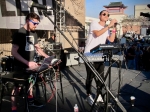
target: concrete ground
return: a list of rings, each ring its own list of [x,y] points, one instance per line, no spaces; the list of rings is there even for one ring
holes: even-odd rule
[[[40,101],[44,103],[45,105],[41,108],[30,108],[31,112],[73,112],[74,110],[74,105],[77,104],[79,108],[80,112],[89,112],[91,108],[91,106],[85,101],[86,97],[85,82],[86,76],[86,72],[84,64],[79,64],[81,65],[76,65],[68,67],[67,67],[61,71],[62,77],[62,89],[61,91],[60,85],[60,81],[54,82],[56,88],[57,86],[57,91],[55,91],[55,95],[52,94],[50,86],[47,83],[47,102],[45,103],[45,100],[43,96],[43,93],[40,86],[40,90],[38,94],[40,95],[39,100]],[[113,95],[115,98],[119,98],[119,102],[123,105],[127,112],[150,112],[150,72],[143,71],[131,70],[123,68],[121,70],[121,75],[118,75],[118,69],[114,64],[114,67],[112,67],[111,74],[111,87],[110,91]],[[2,109],[2,112],[10,112],[11,107],[10,96],[9,98],[8,96],[3,98],[3,101],[1,109]],[[24,108],[24,99],[20,98],[19,97],[18,104],[18,112],[23,112]],[[117,105],[115,105],[113,97],[112,99],[111,97],[110,101],[116,112],[121,112],[121,109],[117,108]],[[93,81],[92,86],[93,98],[96,94],[96,90],[95,81]],[[135,104],[132,108],[130,101],[130,97],[133,96],[136,98],[135,100]],[[104,112],[101,110],[104,106],[103,107],[99,107],[98,105],[94,107],[93,112],[97,112],[95,111],[98,110],[101,112]],[[120,92],[118,95],[118,91],[119,81],[120,83]],[[105,72],[105,74],[108,68],[107,64],[106,63]],[[105,82],[107,86],[108,84],[108,78]],[[119,79],[120,76],[120,81]]]

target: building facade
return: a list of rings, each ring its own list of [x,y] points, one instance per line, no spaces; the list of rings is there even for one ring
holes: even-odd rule
[[[147,5],[149,4],[145,4],[143,5],[135,5],[134,8],[134,14],[135,18],[139,18],[140,17],[146,19],[145,21],[140,21],[140,27],[139,25],[140,29],[140,34],[145,35],[149,35],[150,33],[150,16],[149,18],[145,17],[142,16],[141,13],[149,13],[150,15],[150,9]],[[146,33],[143,34],[142,32],[144,28],[145,29],[147,30]]]
[[[126,6],[121,2],[112,2],[108,5],[105,5],[104,8],[109,12],[111,20],[112,19],[116,19],[117,20],[119,24],[117,26],[117,38],[121,38],[123,34],[122,24],[121,23],[123,19],[127,16],[124,12],[126,10],[127,6]]]
[[[118,38],[122,37],[123,33],[123,31],[121,21],[127,16],[124,12],[124,10],[128,7],[126,6],[121,2],[112,2],[108,5],[105,5],[104,7],[106,11],[107,9],[108,13],[109,11],[110,17],[108,18],[115,19],[117,20],[119,24],[117,26],[117,38]],[[85,27],[86,31],[85,29],[85,35],[88,36],[90,23],[93,21],[99,21],[99,18],[86,17],[85,22]],[[111,21],[107,21],[106,24],[109,24],[110,22]]]
[[[79,43],[79,38],[84,38],[85,36],[84,30],[85,20],[85,0],[68,1],[68,0],[51,0],[52,1],[53,1],[53,7],[56,11],[57,12],[53,13],[54,21],[56,24],[56,20],[59,25],[57,24],[54,25],[58,26],[64,24],[71,32],[74,38],[77,38],[77,40],[74,40],[65,28],[61,26],[61,30],[72,43],[72,44],[76,46],[76,48],[77,48],[80,42]],[[8,28],[9,29],[1,28],[0,29],[0,51],[1,49],[1,48],[5,50],[4,55],[11,55],[10,50],[11,52],[11,43],[12,39],[11,37],[14,32],[15,32],[17,31],[15,30],[19,28],[14,29]],[[42,30],[38,30],[35,32],[37,32],[40,39],[42,38],[47,39],[52,36],[54,35],[55,31],[56,28],[52,30],[44,30],[44,27]],[[62,35],[61,37],[56,39],[57,42],[61,42],[64,49],[67,48],[71,48],[71,46]],[[0,15],[1,17],[1,13],[5,11],[3,10],[6,10],[6,7],[4,7],[5,6],[8,6],[6,5],[11,4],[12,0],[0,0],[3,2],[0,2],[0,8],[1,10]],[[28,14],[29,12],[30,11],[26,12],[21,8],[17,10],[16,13],[16,14],[20,13],[19,14],[24,12],[24,16]],[[15,8],[15,11],[18,7],[14,5],[11,7],[7,7],[12,10],[6,12],[11,15],[12,15],[11,11],[13,11],[13,13]],[[12,3],[20,4],[22,7],[27,6],[27,4],[23,3],[24,5],[21,5],[21,2],[20,0],[16,0],[16,1]],[[41,0],[40,2],[36,0],[32,0],[36,3],[37,1],[40,4],[47,5],[45,4],[46,2],[46,0]],[[22,18],[22,14],[21,16],[19,15],[20,18]],[[21,13],[17,12],[17,11],[19,10],[20,12]],[[2,7],[3,4],[5,4],[5,5]],[[51,24],[50,26],[47,27],[51,27]],[[9,18],[8,14],[7,16]],[[74,41],[75,41],[77,42],[75,43]],[[10,25],[9,23],[8,25]],[[57,38],[57,35],[56,36]],[[77,46],[76,44],[77,43]]]

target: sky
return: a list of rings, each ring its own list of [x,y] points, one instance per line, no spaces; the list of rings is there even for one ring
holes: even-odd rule
[[[121,0],[123,1],[117,0],[85,0],[86,4],[86,15],[87,17],[91,17],[98,18],[99,12],[105,9],[103,6],[105,5],[109,5],[110,2],[122,2],[126,7],[127,5],[127,9],[125,10],[125,14],[130,15],[134,15],[134,5],[145,5],[150,4],[150,0]]]

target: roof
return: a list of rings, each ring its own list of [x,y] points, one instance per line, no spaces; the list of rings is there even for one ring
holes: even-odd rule
[[[110,4],[106,6],[106,5],[103,7],[107,8],[114,7],[118,7],[127,8],[127,6],[126,6],[121,2],[110,2]]]

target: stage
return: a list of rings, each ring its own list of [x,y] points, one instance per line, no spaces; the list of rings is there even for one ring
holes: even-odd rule
[[[55,86],[58,88],[57,91],[58,94],[51,98],[52,94],[49,87],[47,85],[47,98],[51,100],[50,101],[40,108],[29,108],[34,112],[73,112],[74,110],[73,108],[75,104],[77,104],[79,108],[80,112],[89,112],[91,107],[90,106],[85,100],[86,98],[85,84],[86,72],[84,64],[79,64],[81,65],[76,65],[68,67],[67,67],[61,71],[62,75],[63,96],[63,99],[62,97],[62,93],[60,87],[60,82],[55,83]],[[121,92],[119,95],[119,100],[128,112],[150,112],[150,82],[150,72],[133,70],[127,70],[124,68],[122,68],[121,73]],[[116,96],[118,92],[118,81],[119,83],[118,75],[118,68],[114,66],[113,68],[112,66],[111,78],[111,82],[112,88],[110,91],[114,94],[112,95]],[[10,101],[10,97],[4,97],[4,99],[2,107],[2,112],[10,112],[11,105]],[[23,100],[22,98],[19,98],[18,102],[18,112],[23,112],[24,105]],[[130,96],[135,96],[135,105],[136,106],[132,107],[130,101]],[[95,97],[96,90],[95,85],[95,81],[93,81],[92,88],[93,93],[93,97]],[[40,95],[39,100],[44,103],[44,98],[42,93],[40,90]],[[105,68],[105,72],[107,71],[108,67],[107,65]],[[116,112],[121,112],[119,108]],[[148,80],[144,79],[149,79],[149,82]],[[57,99],[57,103],[56,105],[56,101]],[[107,80],[106,83],[107,85]]]

